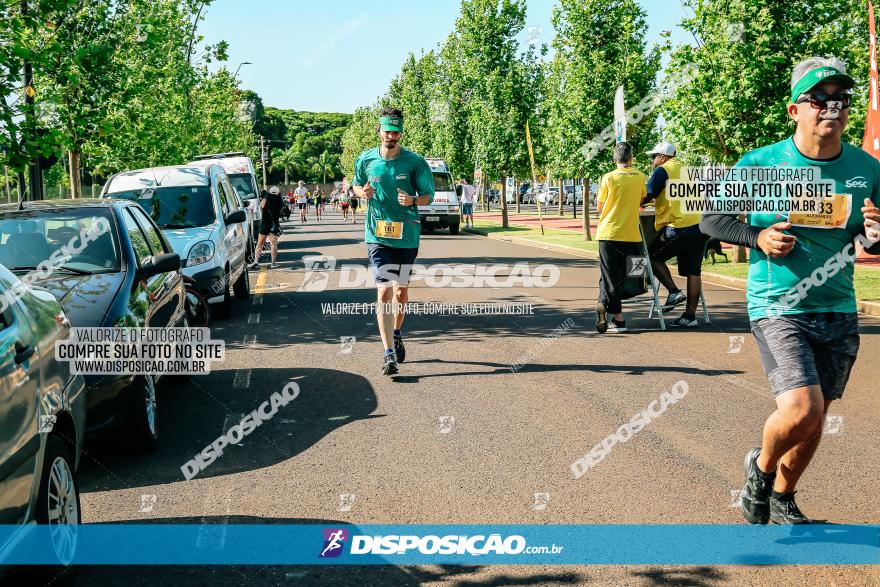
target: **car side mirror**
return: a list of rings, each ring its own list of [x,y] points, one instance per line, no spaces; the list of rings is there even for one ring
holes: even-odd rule
[[[226,225],[242,223],[246,222],[247,218],[245,210],[239,209],[231,213],[223,219]]]
[[[151,257],[138,269],[136,281],[144,280],[156,275],[179,270],[181,265],[180,255],[176,253],[166,253],[168,254],[155,255]]]

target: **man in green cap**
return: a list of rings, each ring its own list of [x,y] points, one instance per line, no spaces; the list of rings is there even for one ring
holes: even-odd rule
[[[702,231],[721,240],[750,247],[747,298],[751,326],[777,408],[765,422],[761,447],[749,450],[744,463],[746,483],[741,496],[741,511],[748,523],[802,524],[812,521],[800,511],[794,500],[795,487],[817,450],[830,404],[842,396],[859,348],[858,320],[853,280],[855,253],[853,240],[866,243],[869,254],[880,254],[880,241],[863,235],[873,235],[880,223],[880,163],[866,152],[843,142],[854,80],[846,74],[845,64],[837,59],[811,57],[793,68],[788,116],[797,124],[794,135],[786,140],[746,153],[737,167],[819,168],[822,180],[834,182],[833,195],[824,200],[819,213],[751,213],[744,224],[733,215],[705,214],[700,224]],[[757,201],[776,198],[771,194]]]
[[[425,158],[399,146],[403,128],[403,114],[399,109],[387,108],[382,111],[377,131],[381,142],[381,146],[362,152],[356,161],[353,188],[356,196],[366,203],[365,216],[365,240],[378,289],[377,304],[377,318],[384,349],[382,373],[389,376],[398,373],[398,364],[404,361],[406,355],[401,333],[408,296],[408,282],[418,251],[421,230],[418,207],[431,204],[435,190],[432,172]]]

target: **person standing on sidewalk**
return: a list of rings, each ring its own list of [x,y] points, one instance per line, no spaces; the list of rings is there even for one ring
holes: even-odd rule
[[[647,184],[648,200],[655,199],[655,227],[658,235],[648,248],[654,274],[669,293],[666,302],[661,308],[663,312],[670,311],[678,305],[687,302],[683,316],[669,323],[673,326],[688,328],[697,327],[696,312],[702,293],[701,270],[707,236],[702,233],[699,226],[701,214],[683,214],[680,209],[680,202],[671,202],[666,195],[668,181],[681,179],[682,162],[676,158],[676,147],[670,143],[664,141],[659,143],[649,152],[654,170]],[[676,257],[679,275],[687,279],[687,296],[676,286],[666,261]]]
[[[401,147],[399,143],[403,129],[403,114],[399,109],[387,108],[382,111],[377,130],[382,146],[362,152],[356,161],[353,187],[355,196],[365,201],[365,241],[370,262],[373,267],[378,290],[377,301],[377,319],[384,350],[382,373],[389,376],[398,373],[398,363],[404,362],[406,354],[401,332],[408,300],[408,282],[417,255],[420,239],[419,205],[429,205],[433,199],[435,189],[433,175],[427,161],[419,155]]]
[[[841,140],[847,125],[853,79],[846,74],[845,64],[838,59],[813,57],[797,64],[792,72],[788,116],[797,124],[793,137],[744,154],[737,167],[820,168],[822,181],[833,180],[834,194],[817,214],[781,216],[774,213],[751,213],[745,223],[733,215],[704,214],[701,229],[712,237],[750,247],[747,298],[751,326],[777,408],[764,423],[761,447],[748,451],[744,463],[746,481],[741,496],[741,514],[751,524],[800,524],[812,522],[795,504],[796,485],[814,456],[822,436],[826,415],[832,402],[841,398],[859,349],[858,317],[854,287],[854,238],[870,233],[868,254],[880,254],[880,243],[874,234],[880,226],[880,163],[867,153]],[[847,499],[839,487],[827,488],[829,498]],[[773,200],[776,196],[757,197],[757,201]]]
[[[475,188],[467,183],[467,179],[462,177],[459,182],[461,189],[461,193],[460,200],[462,217],[465,222],[466,227],[472,227],[474,222],[473,217],[473,209]]]
[[[600,277],[599,288],[599,297],[596,309],[597,319],[597,330],[600,334],[627,332],[622,312],[622,289],[635,259],[639,259],[644,263],[639,226],[639,207],[646,195],[646,176],[632,167],[633,149],[629,143],[621,142],[614,146],[613,157],[617,169],[604,175],[601,180],[597,200],[599,219],[596,237],[599,242]],[[607,312],[613,314],[610,325],[607,319]]]

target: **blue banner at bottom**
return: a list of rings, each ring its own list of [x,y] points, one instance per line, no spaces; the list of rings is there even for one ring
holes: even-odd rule
[[[6,552],[1,564],[149,565],[369,565],[461,564],[696,565],[823,565],[880,564],[880,526],[815,524],[795,526],[699,525],[280,525],[186,525],[138,523],[109,525],[91,524],[74,527],[0,526],[0,545]]]

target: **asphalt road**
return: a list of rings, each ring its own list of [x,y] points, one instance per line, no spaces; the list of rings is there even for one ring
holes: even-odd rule
[[[88,446],[81,474],[83,522],[334,523],[718,524],[743,522],[730,494],[742,486],[741,458],[759,442],[761,425],[774,407],[748,326],[743,292],[712,285],[706,288],[712,323],[693,331],[660,332],[656,321],[646,320],[646,304],[625,306],[630,334],[598,336],[593,328],[598,268],[592,260],[466,234],[451,236],[444,231],[422,237],[421,263],[546,263],[560,268],[560,280],[553,288],[412,288],[411,301],[451,303],[532,303],[532,315],[411,315],[405,324],[408,358],[395,380],[380,375],[382,349],[371,315],[323,315],[321,303],[374,301],[373,288],[338,288],[339,270],[331,273],[325,291],[297,291],[307,277],[301,257],[331,254],[340,264],[366,264],[362,225],[346,225],[329,208],[324,223],[290,224],[281,244],[281,268],[252,273],[253,300],[236,302],[233,319],[217,323],[212,336],[226,340],[227,362],[189,385],[164,385],[159,394],[161,445],[147,455],[118,454],[102,446]],[[420,566],[421,567],[85,567],[57,579],[77,585],[553,585],[880,585],[877,567]],[[880,321],[862,317],[862,347],[844,400],[831,408],[841,431],[827,436],[799,488],[799,505],[809,515],[839,523],[879,523],[875,486],[880,474],[880,437],[876,432],[880,403],[873,360],[880,350]],[[301,395],[190,482],[183,479],[180,466],[289,381],[297,381]],[[687,383],[688,395],[578,480],[569,466],[679,380]],[[536,508],[536,492],[550,495],[545,509]],[[557,338],[546,338],[560,325],[566,332]]]

